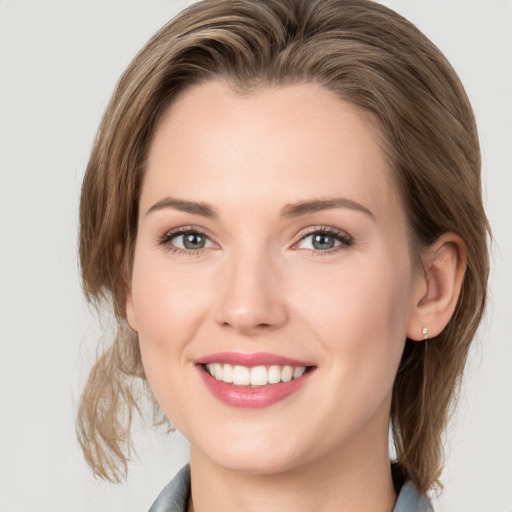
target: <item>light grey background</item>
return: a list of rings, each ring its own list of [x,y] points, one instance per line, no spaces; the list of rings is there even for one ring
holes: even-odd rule
[[[128,481],[119,487],[93,480],[84,462],[74,436],[75,405],[102,330],[82,299],[77,271],[76,232],[79,190],[91,143],[103,109],[122,70],[151,34],[187,3],[182,0],[95,1],[5,0],[0,2],[1,115],[0,141],[0,512],[145,511],[158,492],[187,458],[187,445],[176,433],[168,437],[148,429],[137,429],[138,458],[134,457]],[[473,350],[459,407],[447,439],[447,465],[443,477],[447,489],[436,502],[438,512],[512,512],[512,346],[509,323],[512,316],[512,182],[512,2],[505,0],[394,0],[385,3],[415,22],[448,56],[463,79],[477,114],[483,149],[485,199],[494,234],[491,299],[485,322]]]

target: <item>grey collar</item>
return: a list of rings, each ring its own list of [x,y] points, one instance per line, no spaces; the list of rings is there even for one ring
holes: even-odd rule
[[[190,467],[187,463],[177,474],[173,479],[162,491],[151,507],[149,512],[187,512],[188,502],[190,494],[191,483],[190,472]],[[393,512],[433,512],[433,509],[428,499],[423,495],[419,494],[416,488],[412,482],[406,482],[401,489],[396,503]]]

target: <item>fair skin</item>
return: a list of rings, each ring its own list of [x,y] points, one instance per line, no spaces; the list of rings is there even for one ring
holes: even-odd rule
[[[404,212],[391,180],[391,174],[368,120],[353,107],[314,83],[260,90],[242,97],[220,80],[198,85],[181,95],[161,121],[151,146],[141,194],[137,241],[126,311],[129,325],[138,332],[145,371],[154,396],[171,421],[189,439],[192,477],[192,508],[197,512],[242,511],[391,511],[396,500],[388,460],[388,431],[392,386],[407,336],[420,341],[422,326],[429,326],[429,336],[435,336],[444,327],[454,309],[463,273],[462,244],[455,235],[444,235],[428,252],[425,272],[418,273],[412,266]],[[224,382],[216,392],[219,381],[207,373],[206,362],[227,363],[248,356],[262,357],[265,369],[287,357],[307,369],[289,384],[268,384],[255,387]],[[262,402],[255,401],[253,391],[261,392]]]

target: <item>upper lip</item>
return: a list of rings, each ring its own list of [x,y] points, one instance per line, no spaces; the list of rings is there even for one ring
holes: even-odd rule
[[[195,361],[196,364],[221,363],[250,367],[261,366],[270,366],[274,365],[300,367],[315,366],[309,362],[295,359],[275,354],[262,352],[254,353],[230,352],[221,352],[219,353],[211,354],[200,358]]]

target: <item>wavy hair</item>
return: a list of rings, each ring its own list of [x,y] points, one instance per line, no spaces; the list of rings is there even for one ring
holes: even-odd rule
[[[139,198],[147,154],[159,120],[180,93],[198,83],[222,78],[236,90],[247,93],[262,87],[308,82],[317,83],[371,116],[382,147],[388,159],[407,217],[412,258],[418,262],[423,249],[445,232],[457,233],[467,245],[467,269],[455,314],[441,334],[427,343],[407,341],[393,390],[391,421],[397,457],[394,474],[400,481],[411,479],[422,493],[438,482],[443,462],[442,437],[466,361],[468,350],[484,310],[489,265],[487,247],[489,228],[481,197],[479,142],[473,112],[461,82],[443,54],[415,26],[390,9],[369,0],[204,0],[190,6],[156,33],[132,61],[120,79],[102,119],[83,181],[80,209],[80,262],[85,296],[94,304],[110,302],[120,329],[112,344],[98,357],[82,395],[77,420],[77,432],[86,457],[96,475],[118,482],[126,473],[130,447],[130,423],[139,401],[133,383],[146,381],[136,336],[127,329],[124,310],[136,236]]]

